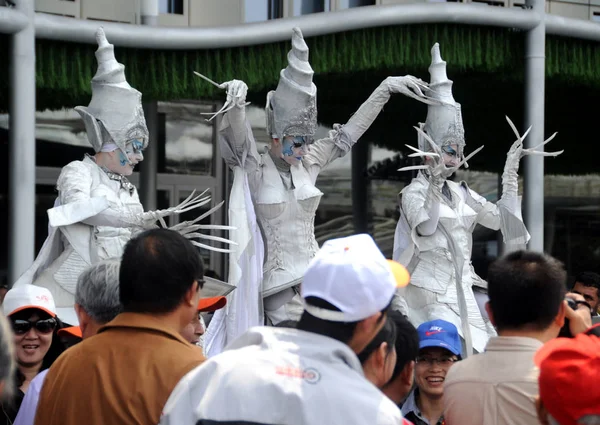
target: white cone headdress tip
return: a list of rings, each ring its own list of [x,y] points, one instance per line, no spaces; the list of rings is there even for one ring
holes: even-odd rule
[[[286,67],[280,73],[280,77],[277,89],[269,97],[269,104],[272,109],[272,114],[267,110],[267,116],[273,118],[267,120],[267,127],[270,134],[280,138],[286,136],[314,136],[317,124],[316,95],[317,89],[312,80],[314,72],[308,60],[309,54],[309,49],[299,28],[295,27],[292,33],[292,46],[287,56],[288,62]]]
[[[431,49],[432,63],[436,63],[442,61],[439,44],[440,43],[436,42]]]
[[[305,41],[302,33],[299,27],[294,27],[292,37],[292,51],[300,60],[308,62],[309,58],[309,50],[308,46]]]
[[[429,68],[430,77],[429,96],[441,102],[439,105],[428,105],[428,113],[424,129],[425,131],[435,142],[439,146],[457,144],[459,152],[459,157],[462,157],[465,144],[464,137],[464,129],[462,121],[461,106],[455,101],[452,91],[453,82],[448,79],[446,69],[446,62],[442,59],[440,50],[439,43],[435,43],[431,50],[431,64]],[[419,141],[421,150],[427,148],[420,139]]]
[[[95,35],[97,44],[99,48],[109,45],[108,41],[105,34],[103,27],[99,27],[96,31]]]
[[[101,146],[107,143],[114,143],[125,154],[127,143],[133,139],[143,140],[144,148],[148,142],[148,132],[141,103],[141,93],[128,84],[124,71],[125,67],[116,60],[114,52],[114,46],[108,42],[104,31],[101,27],[96,30],[96,37],[98,48],[95,53],[97,64],[97,70],[91,82],[92,88],[92,98],[87,108],[81,107],[77,110],[83,117],[90,142],[96,151],[100,150]]]

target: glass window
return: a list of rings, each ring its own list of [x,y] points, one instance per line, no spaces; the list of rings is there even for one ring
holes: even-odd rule
[[[159,140],[167,140],[160,155],[162,158],[159,162],[158,172],[178,174],[209,175],[215,175],[215,135],[214,120],[208,123],[207,116],[200,113],[214,112],[215,108],[211,105],[168,103],[160,103],[159,110],[164,120],[164,135],[159,135]]]
[[[269,19],[275,19],[282,18],[283,16],[283,12],[284,8],[283,4],[283,0],[269,0]]]
[[[184,14],[184,9],[183,0],[159,0],[159,13],[168,14]]]
[[[293,12],[294,16],[299,16],[314,13],[322,12],[330,10],[330,0],[294,0]]]
[[[260,22],[265,21],[269,19],[269,6],[270,0],[245,0],[244,6],[245,14],[245,22]]]
[[[392,258],[395,227],[399,216],[397,204],[397,195],[404,185],[410,182],[410,174],[402,175],[396,171],[399,157],[397,152],[383,148],[372,146],[370,150],[367,173],[369,179],[368,183],[369,205],[369,215],[370,219],[368,224],[369,230],[381,250],[387,258]],[[397,180],[401,177],[405,180]]]
[[[337,159],[322,170],[318,177],[316,185],[323,194],[315,218],[315,237],[320,247],[327,240],[338,237],[347,236],[354,233],[352,214],[351,166],[352,162],[352,150],[346,156]],[[319,125],[315,136],[316,140],[327,136],[331,128]]]
[[[593,12],[593,14],[591,18],[591,20],[596,22],[600,22],[600,12]]]
[[[93,154],[94,152],[88,141],[84,124],[79,115],[74,109],[63,109],[65,110],[36,112],[36,165],[41,166],[56,167],[60,168],[72,161],[82,159],[85,153]],[[0,128],[8,129],[8,123],[9,119],[8,114],[0,114]]]
[[[375,5],[377,1],[373,0],[339,0],[338,4],[338,8],[340,9],[344,9],[358,7],[364,6]]]
[[[283,4],[284,0],[245,0],[244,4],[245,12],[245,22],[262,22],[271,19],[275,19],[282,18],[284,6]]]

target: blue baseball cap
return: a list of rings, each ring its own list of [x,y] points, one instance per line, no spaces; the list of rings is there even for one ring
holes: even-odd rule
[[[462,346],[460,337],[457,329],[452,323],[442,320],[433,320],[422,324],[417,328],[419,339],[419,350],[428,347],[440,347],[446,349],[454,354],[458,356],[462,356]]]

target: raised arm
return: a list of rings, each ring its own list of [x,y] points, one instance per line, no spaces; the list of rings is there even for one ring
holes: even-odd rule
[[[248,87],[242,80],[233,80],[220,84],[216,84],[203,75],[196,73],[200,77],[207,80],[221,88],[226,90],[226,100],[222,108],[209,119],[210,121],[220,114],[224,114],[218,129],[218,138],[221,155],[227,164],[232,168],[239,166],[251,173],[258,170],[259,156],[256,146],[251,127],[246,118],[246,98]]]
[[[506,244],[524,246],[528,241],[530,236],[523,222],[521,211],[521,201],[518,195],[518,171],[521,158],[527,155],[556,156],[564,151],[554,152],[548,152],[538,151],[537,149],[548,143],[555,137],[556,133],[539,145],[530,149],[523,149],[523,142],[529,131],[528,130],[521,136],[510,119],[506,117],[507,120],[517,138],[509,150],[502,177],[502,196],[497,205],[501,223],[500,226]]]
[[[309,153],[304,157],[305,164],[311,167],[323,168],[336,159],[345,155],[367,130],[375,120],[393,93],[400,93],[428,104],[430,99],[422,93],[428,87],[426,83],[412,76],[404,76],[402,77],[388,77],[380,84],[352,116],[345,125],[335,124],[328,137],[317,141],[311,147]]]

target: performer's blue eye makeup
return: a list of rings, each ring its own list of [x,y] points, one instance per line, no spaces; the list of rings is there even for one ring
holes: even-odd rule
[[[307,147],[312,139],[306,136],[285,136],[283,139],[282,148],[282,152],[284,156],[294,156],[293,148],[300,149],[298,148]]]
[[[133,153],[137,153],[141,152],[144,148],[144,146],[143,142],[138,139],[132,139],[127,145],[127,146],[126,150],[128,154]]]
[[[456,157],[457,156],[457,152],[450,146],[442,146],[442,148],[441,148],[444,153],[452,157]]]

